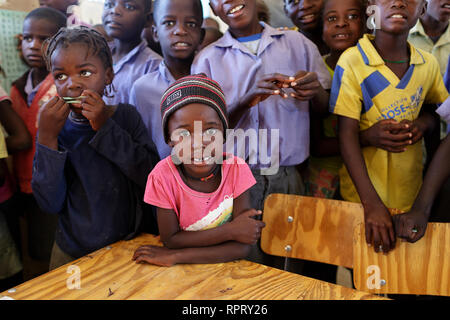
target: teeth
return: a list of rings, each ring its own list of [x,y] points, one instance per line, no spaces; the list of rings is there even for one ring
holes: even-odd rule
[[[393,15],[390,17],[395,18],[403,18],[403,16],[398,14],[394,14],[396,15]]]
[[[229,14],[234,14],[236,12],[241,10],[244,6],[245,5],[240,5],[236,7],[235,7],[229,11]]]
[[[443,6],[446,7],[444,8],[450,9],[450,4],[447,4]]]
[[[339,38],[346,38],[349,36],[346,34],[338,34],[334,37]]]
[[[210,156],[208,157],[206,157],[202,159],[203,158],[197,159],[199,158],[194,158],[194,162],[204,162],[202,161],[206,162],[210,160],[211,159],[213,158]]]
[[[179,42],[174,45],[177,47],[188,47],[189,45],[187,43]]]
[[[312,14],[310,15],[308,15],[301,18],[301,20],[305,20],[314,18],[314,15]]]

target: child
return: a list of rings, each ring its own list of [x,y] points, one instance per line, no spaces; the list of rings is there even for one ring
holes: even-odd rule
[[[336,197],[339,184],[339,170],[342,165],[342,161],[339,151],[339,145],[337,137],[337,115],[330,115],[324,119],[312,112],[311,115],[311,153],[312,155],[309,159],[305,177],[306,195],[332,199]],[[365,5],[363,0],[329,0],[324,3],[322,12],[323,38],[324,42],[330,49],[330,54],[324,56],[324,60],[332,78],[338,60],[342,53],[350,47],[354,46],[364,33],[365,15]]]
[[[316,44],[321,54],[324,55],[328,53],[329,49],[323,40],[322,36],[321,13],[323,6],[323,0],[305,0],[301,1],[297,0],[284,0],[284,10],[286,14],[297,28],[303,34],[309,39]]]
[[[42,261],[48,266],[56,225],[56,221],[53,216],[40,210],[33,196],[33,191],[31,187],[33,158],[35,153],[35,142],[37,131],[37,116],[40,106],[56,94],[53,78],[49,74],[42,56],[41,49],[43,41],[57,33],[60,28],[66,26],[66,17],[60,12],[51,8],[37,8],[29,13],[24,19],[21,46],[22,55],[29,68],[20,78],[13,82],[10,93],[13,109],[24,122],[31,137],[31,147],[13,154],[13,160],[14,174],[20,191],[18,204],[22,207],[17,208],[17,212],[24,213],[27,221],[28,239],[28,253],[31,258]],[[36,269],[30,273],[38,274],[42,271]],[[4,125],[9,126],[10,122]],[[41,272],[46,272],[47,268]]]
[[[222,154],[222,146],[220,142],[217,155],[212,152],[208,156],[207,151],[212,140],[223,136],[228,125],[224,95],[220,87],[216,82],[201,75],[182,77],[169,87],[164,94],[161,101],[161,112],[164,136],[173,148],[182,146],[182,155],[178,158],[170,156],[161,161],[149,175],[144,200],[148,203],[157,206],[157,217],[161,237],[164,247],[150,246],[143,246],[137,249],[133,257],[136,262],[145,262],[163,266],[169,266],[181,263],[216,263],[246,258],[251,245],[256,243],[265,224],[251,217],[262,214],[251,208],[248,189],[256,183],[248,166],[243,160],[228,154]],[[194,129],[199,125],[201,130]]]
[[[105,88],[113,81],[112,57],[108,45],[103,36],[94,30],[86,27],[62,29],[44,45],[44,56],[55,83],[59,96],[53,98],[43,106],[40,113],[39,128],[33,174],[32,186],[37,200],[42,209],[54,214],[58,214],[58,223],[56,237],[51,256],[50,270],[116,241],[130,238],[140,231],[142,215],[141,199],[145,185],[145,178],[158,160],[156,152],[139,115],[133,106],[125,104],[114,106],[105,105],[102,99]]]
[[[22,269],[23,269],[20,256],[20,250],[21,246],[18,213],[14,210],[10,210],[14,191],[14,187],[6,160],[8,156],[8,150],[19,150],[22,148],[31,146],[31,138],[24,124],[11,107],[11,102],[5,91],[0,86],[0,253],[0,292],[17,285],[23,281]],[[5,141],[2,124],[6,121],[11,121],[6,123],[7,128],[12,128],[12,135],[8,137],[8,141]]]
[[[324,90],[330,88],[330,76],[316,46],[299,32],[277,30],[258,20],[255,0],[245,0],[242,5],[229,5],[228,1],[220,0],[211,0],[210,4],[214,12],[218,16],[230,27],[223,37],[203,50],[196,56],[192,69],[192,73],[204,72],[208,76],[217,80],[224,90],[229,106],[230,127],[237,129],[235,133],[242,131],[254,136],[253,142],[238,151],[238,155],[249,162],[257,183],[251,190],[252,207],[261,210],[266,196],[272,193],[304,194],[304,186],[297,168],[309,157],[309,101],[313,104],[315,110],[322,113],[327,113],[329,94]],[[256,253],[260,258],[252,257],[253,261],[274,265],[271,261],[262,261],[267,257],[261,252]],[[238,140],[238,148],[246,138],[235,134],[231,140],[229,136],[227,142],[232,145],[236,136]],[[278,267],[283,268],[284,262],[280,257]],[[266,137],[258,137],[266,133]]]
[[[155,0],[154,5],[154,39],[161,44],[164,59],[160,64],[158,70],[143,76],[134,83],[130,95],[130,103],[135,106],[141,115],[152,139],[156,145],[161,159],[165,158],[171,153],[171,149],[166,143],[162,133],[159,103],[164,92],[169,85],[179,79],[190,74],[191,65],[197,49],[202,41],[204,34],[202,27],[203,17],[202,5],[200,0]]]
[[[450,29],[449,25],[450,13],[450,5],[448,1],[436,0],[427,0],[427,9],[424,15],[420,17],[417,23],[410,31],[408,41],[417,48],[421,49],[434,55],[439,63],[441,74],[444,75],[447,67],[448,59],[450,52]]]
[[[105,0],[102,19],[105,30],[109,37],[114,39],[110,47],[113,55],[114,79],[112,87],[113,91],[104,96],[105,104],[112,105],[129,102],[129,94],[133,83],[144,74],[152,72],[158,69],[158,66],[162,58],[148,47],[146,41],[141,36],[144,28],[148,26],[151,14],[151,0]]]
[[[408,33],[425,11],[425,1],[393,1],[372,0],[368,5],[377,5],[381,18],[380,25],[373,36],[367,34],[358,41],[358,45],[349,49],[341,55],[335,71],[330,101],[330,110],[339,116],[338,121],[340,149],[345,165],[340,174],[341,194],[344,200],[363,203],[365,215],[366,241],[369,245],[373,245],[376,252],[381,251],[386,253],[395,247],[395,236],[391,217],[387,208],[405,211],[410,209],[422,182],[422,144],[418,142],[427,127],[417,121],[423,103],[439,103],[447,99],[448,93],[444,86],[437,61],[431,54],[418,50],[407,42]],[[411,143],[404,152],[394,153],[375,147],[360,148],[359,131],[367,128],[383,119],[391,119],[407,124]]]

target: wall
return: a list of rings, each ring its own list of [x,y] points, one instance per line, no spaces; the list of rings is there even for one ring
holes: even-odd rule
[[[0,9],[5,9],[9,10],[22,11],[28,12],[39,6],[39,1],[37,0],[0,0]]]

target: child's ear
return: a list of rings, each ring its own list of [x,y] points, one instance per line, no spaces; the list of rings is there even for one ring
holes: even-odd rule
[[[112,82],[114,78],[114,72],[112,68],[110,67],[108,67],[105,72],[105,83],[106,85],[110,85]]]
[[[153,38],[156,43],[159,43],[159,39],[156,26],[155,24],[152,24],[152,32]]]
[[[423,1],[423,7],[422,9],[419,17],[423,17],[425,14],[427,10],[428,2],[429,1]]]
[[[199,44],[203,43],[204,37],[205,39],[206,32],[205,28],[202,27],[200,31],[201,35],[200,33],[200,40]]]

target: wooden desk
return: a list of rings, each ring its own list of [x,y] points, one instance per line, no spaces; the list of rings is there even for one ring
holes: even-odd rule
[[[131,259],[135,250],[140,246],[146,244],[159,244],[159,239],[152,235],[144,234],[130,241],[121,241],[83,257],[75,261],[15,287],[15,292],[4,291],[0,296],[6,296],[16,299],[39,300],[68,300],[139,299],[223,300],[233,300],[242,299],[255,300],[352,299],[384,299],[378,296],[302,276],[243,260],[226,263],[212,264],[178,265],[168,268],[145,264],[137,264]],[[75,275],[68,269],[71,264],[79,267],[81,289],[68,289],[67,280]],[[69,280],[72,286],[75,282]]]

